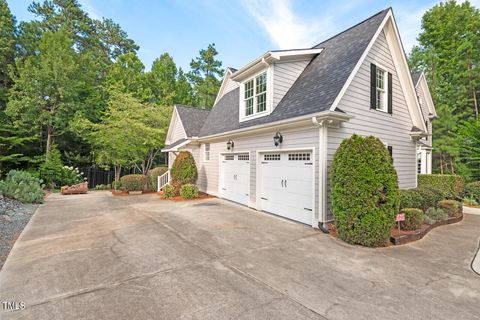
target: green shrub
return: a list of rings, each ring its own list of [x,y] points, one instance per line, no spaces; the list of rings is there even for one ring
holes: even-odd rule
[[[149,189],[153,191],[157,191],[158,187],[158,176],[160,176],[164,174],[164,173],[168,171],[168,168],[166,167],[157,167],[148,171],[147,176],[148,177]]]
[[[6,197],[16,199],[22,202],[27,203],[42,203],[44,198],[44,194],[42,188],[42,180],[31,176],[29,173],[21,171],[11,170],[7,175],[4,181],[0,181],[0,192]]]
[[[424,212],[423,218],[423,222],[430,225],[434,224],[437,221],[431,218],[426,214]]]
[[[64,166],[61,157],[60,153],[56,147],[52,147],[48,159],[41,164],[39,168],[39,174],[40,178],[44,181],[47,187],[52,189],[62,187],[60,186],[72,185],[77,184],[84,181],[83,174],[79,172],[78,168],[76,168],[69,166]]]
[[[479,202],[478,202],[472,197],[465,197],[463,200],[464,205],[471,206],[479,206]]]
[[[442,196],[447,199],[455,199],[461,197],[463,193],[464,182],[462,177],[457,175],[426,174],[419,174],[418,177],[418,187],[424,187],[437,190],[442,193]]]
[[[467,198],[475,200],[476,203],[480,203],[480,181],[475,181],[477,182],[472,182],[465,185],[464,193]]]
[[[111,185],[114,190],[119,190],[121,187],[121,181],[119,180],[115,181],[113,181]]]
[[[448,218],[448,214],[442,209],[440,208],[430,207],[425,211],[425,215],[435,222],[437,221],[444,220]]]
[[[420,195],[421,199],[421,205],[420,209],[424,210],[425,212],[428,208],[432,207],[436,207],[439,201],[444,199],[443,193],[439,190],[425,187],[419,187],[415,189],[414,190]]]
[[[462,205],[460,202],[453,200],[443,200],[438,202],[438,208],[442,209],[447,213],[449,217],[456,217],[462,213]]]
[[[401,228],[404,230],[416,230],[420,228],[422,224],[424,214],[422,210],[417,208],[405,208],[401,210],[401,213],[405,214],[405,220],[401,222],[400,223]]]
[[[335,224],[341,239],[349,243],[367,246],[382,246],[387,244],[390,236],[390,231],[395,222],[395,217],[399,207],[399,195],[397,175],[390,156],[383,143],[375,137],[361,137],[354,134],[352,137],[343,141],[337,150],[334,157],[331,170],[331,205],[335,220]]]
[[[95,186],[95,190],[110,190],[111,188],[110,184],[100,184]]]
[[[175,196],[176,196],[175,188],[171,185],[166,185],[163,189],[163,194],[164,198],[171,198]]]
[[[129,174],[131,175],[126,175],[122,177],[121,178],[121,184],[125,189],[125,191],[142,191],[145,189],[146,185],[146,178],[144,175],[140,174]]]
[[[196,184],[198,176],[198,173],[194,158],[190,152],[186,151],[181,151],[176,158],[171,168],[171,176],[172,182],[177,183],[181,185],[188,184]]]
[[[422,208],[422,197],[420,193],[419,193],[417,189],[408,189],[406,190],[400,190],[399,194],[400,198],[400,209],[407,208]]]
[[[196,185],[190,184],[186,184],[181,187],[180,192],[181,197],[185,199],[192,199],[198,196],[198,188]]]

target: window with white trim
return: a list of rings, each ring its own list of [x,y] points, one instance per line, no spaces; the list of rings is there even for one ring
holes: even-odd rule
[[[210,159],[210,143],[206,143],[205,145],[204,143],[204,159],[205,161],[209,161]]]
[[[423,173],[421,172],[422,166],[422,155],[419,151],[419,153],[417,153],[417,173],[419,174]]]
[[[249,154],[242,154],[238,155],[238,160],[245,161],[249,161]]]
[[[280,154],[265,154],[264,157],[264,161],[278,161],[282,158],[280,158]]]
[[[259,113],[263,112],[267,110],[267,71],[245,82],[244,83],[244,115],[247,117]]]
[[[386,71],[382,69],[377,66],[376,71],[376,104],[377,110],[383,111],[386,112],[388,111],[387,98],[387,85],[388,75],[387,71]]]

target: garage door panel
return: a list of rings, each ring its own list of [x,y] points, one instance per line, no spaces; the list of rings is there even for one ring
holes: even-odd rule
[[[250,179],[250,169],[249,154],[231,154],[229,155],[224,155],[224,160],[222,160],[220,170],[221,180],[220,187],[220,197],[237,202],[248,206],[249,199]]]

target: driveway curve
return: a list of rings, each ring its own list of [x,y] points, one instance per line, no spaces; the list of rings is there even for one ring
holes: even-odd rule
[[[86,195],[67,196],[53,195],[38,210],[16,243],[0,274],[0,302],[23,302],[26,308],[18,310],[0,310],[0,319],[249,319],[254,318],[293,319],[477,319],[480,312],[480,278],[471,269],[472,259],[477,249],[480,232],[480,216],[466,214],[462,222],[432,230],[424,239],[404,246],[373,249],[351,246],[311,228],[217,199],[180,202],[161,201],[156,195],[114,197],[108,192],[92,192]]]

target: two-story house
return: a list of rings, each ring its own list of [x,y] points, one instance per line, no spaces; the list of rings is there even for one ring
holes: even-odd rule
[[[164,152],[169,152],[169,166],[179,151],[188,150],[193,154],[199,171],[198,186],[201,191],[260,210],[316,227],[322,226],[333,219],[329,206],[329,168],[334,154],[341,142],[355,133],[362,136],[374,135],[384,142],[391,154],[398,174],[400,188],[414,188],[417,184],[417,154],[422,152],[421,172],[427,172],[430,161],[431,119],[436,114],[423,76],[413,81],[392,11],[387,9],[311,48],[269,51],[238,70],[231,68],[227,70],[213,108],[209,110],[177,105],[172,116]]]

